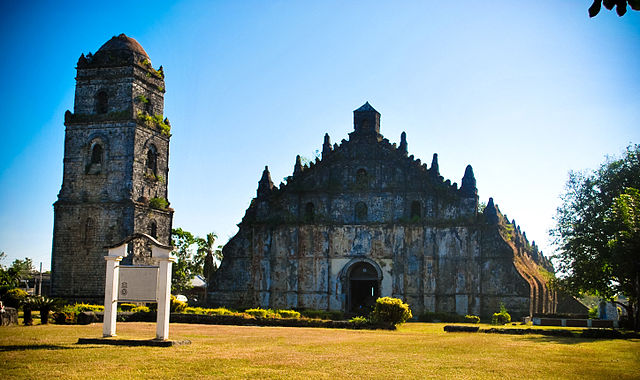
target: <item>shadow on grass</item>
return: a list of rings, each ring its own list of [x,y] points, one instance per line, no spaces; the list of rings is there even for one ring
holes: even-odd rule
[[[613,331],[600,331],[586,330],[581,332],[577,332],[562,330],[521,330],[521,332],[515,333],[506,331],[497,333],[501,335],[520,335],[525,339],[530,341],[545,342],[550,342],[569,345],[581,343],[591,343],[601,341],[605,341],[638,339],[637,334],[623,334]],[[488,331],[482,331],[486,333]]]
[[[62,350],[79,349],[83,347],[74,347],[70,346],[54,345],[44,344],[42,345],[0,345],[0,352],[20,351],[43,350]]]
[[[567,337],[547,335],[529,335],[522,338],[531,342],[540,343],[551,343],[567,345],[573,345],[583,343],[592,343],[600,341],[609,340],[615,340],[613,339],[599,339],[576,337]]]

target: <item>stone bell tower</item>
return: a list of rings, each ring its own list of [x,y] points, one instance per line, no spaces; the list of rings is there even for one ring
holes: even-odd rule
[[[173,211],[169,206],[167,195],[170,123],[163,115],[165,85],[162,67],[154,69],[146,52],[135,39],[121,34],[110,39],[94,54],[81,55],[77,63],[77,69],[74,111],[65,113],[65,138],[63,183],[54,206],[54,228],[52,254],[52,296],[75,300],[102,302],[104,295],[105,259],[107,247],[137,232],[149,234],[164,244],[170,244]],[[144,263],[145,250],[143,246],[124,260]]]

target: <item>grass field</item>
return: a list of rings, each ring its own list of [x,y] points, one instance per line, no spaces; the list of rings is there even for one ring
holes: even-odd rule
[[[96,338],[101,336],[101,323],[85,326],[43,325],[29,327],[17,326],[0,328],[0,378],[205,378],[210,377],[233,378],[371,378],[387,379],[404,378],[548,378],[613,379],[640,378],[640,340],[596,340],[538,336],[517,336],[477,333],[443,333],[443,324],[409,323],[394,331],[367,331],[307,328],[255,327],[172,324],[170,333],[173,340],[189,339],[193,344],[166,348],[76,345],[78,338]],[[118,338],[147,339],[155,337],[155,323],[118,323]]]

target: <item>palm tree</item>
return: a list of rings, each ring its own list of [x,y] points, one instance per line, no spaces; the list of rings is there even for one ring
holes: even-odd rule
[[[207,291],[210,283],[212,274],[217,270],[217,262],[221,261],[223,256],[222,251],[223,245],[214,246],[217,239],[217,235],[213,233],[208,233],[205,239],[199,239],[198,257],[199,256],[204,258],[203,268],[203,272],[207,285]]]

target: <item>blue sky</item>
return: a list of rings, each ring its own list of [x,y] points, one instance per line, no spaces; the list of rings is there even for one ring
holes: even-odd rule
[[[54,203],[61,184],[65,110],[73,108],[75,65],[80,53],[94,52],[113,35],[124,33],[140,41],[156,67],[163,65],[166,75],[165,114],[172,122],[169,186],[169,199],[175,210],[174,225],[201,235],[215,230],[223,243],[230,238],[255,192],[263,167],[269,165],[275,183],[291,174],[296,154],[311,158],[321,147],[325,131],[337,143],[352,130],[352,111],[368,101],[382,114],[381,132],[393,142],[399,142],[401,131],[406,131],[410,154],[429,163],[433,153],[439,153],[441,175],[460,184],[467,163],[474,167],[481,202],[491,197],[547,254],[551,253],[547,233],[569,170],[596,168],[608,155],[619,155],[629,143],[640,143],[640,12],[629,11],[622,19],[604,9],[594,20],[586,15],[591,1],[542,1],[523,2],[429,1],[303,1],[3,2],[0,6],[0,52],[0,108],[3,119],[3,137],[0,141],[0,251],[5,251],[10,259],[29,257],[49,269]]]

